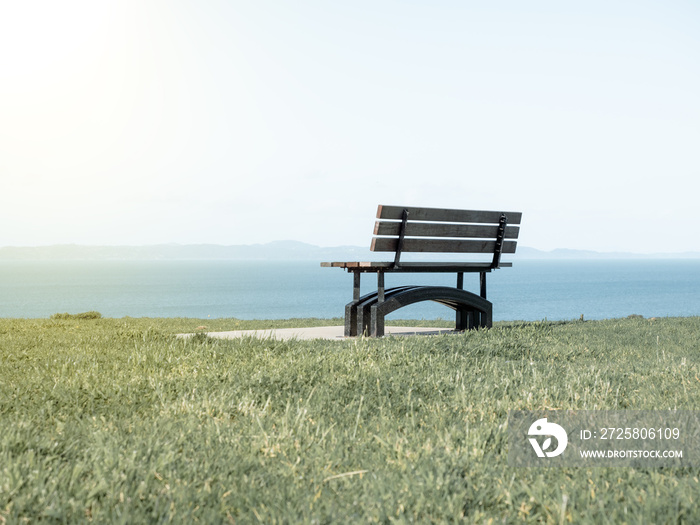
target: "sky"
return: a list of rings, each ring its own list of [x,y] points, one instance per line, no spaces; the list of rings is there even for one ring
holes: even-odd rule
[[[693,0],[562,2],[558,1],[384,0],[341,2],[325,0],[92,1],[0,0],[0,246],[193,244],[250,244],[293,239],[321,246],[369,245],[377,204],[523,211],[520,244],[543,250],[559,248],[646,253],[700,252],[698,197],[700,190],[700,3]]]

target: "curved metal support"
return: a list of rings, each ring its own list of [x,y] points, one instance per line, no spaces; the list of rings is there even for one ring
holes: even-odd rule
[[[346,335],[358,335],[362,333],[372,336],[384,336],[384,320],[385,316],[405,306],[424,301],[431,300],[444,305],[457,311],[457,330],[471,329],[477,327],[492,327],[492,303],[481,297],[470,292],[456,288],[439,286],[405,286],[385,290],[384,302],[379,302],[377,292],[364,295],[359,301],[354,301],[346,306]],[[348,330],[347,315],[349,310],[355,310],[354,327]],[[349,334],[349,330],[356,333]]]
[[[370,334],[370,305],[379,303],[379,293],[376,291],[367,294],[347,304],[345,308],[345,337],[351,337],[366,334]],[[390,298],[395,294],[403,290],[415,287],[409,286],[402,286],[389,289],[384,291],[384,300]]]

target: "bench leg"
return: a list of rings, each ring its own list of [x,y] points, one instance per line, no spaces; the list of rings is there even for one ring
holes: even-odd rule
[[[459,308],[456,312],[455,328],[457,331],[461,331],[469,329],[470,319],[470,314],[472,313],[466,310],[461,310]]]
[[[491,328],[493,324],[492,310],[487,311],[489,312],[483,313],[482,312],[480,326],[486,328]]]
[[[361,272],[355,271],[353,274],[353,301],[345,306],[345,326],[344,333],[345,337],[353,337],[358,335],[358,325],[357,306],[359,302],[360,296]]]
[[[353,337],[358,335],[357,332],[358,328],[357,327],[357,303],[358,302],[354,301],[346,305],[345,310],[345,322],[344,333],[345,337]]]
[[[353,273],[353,301],[357,302],[360,298],[361,273],[361,272],[357,271]]]
[[[468,311],[464,310],[457,309],[455,316],[455,330],[460,331],[468,329],[469,318]],[[464,290],[464,272],[457,272],[457,283],[456,285],[457,289]]]
[[[461,316],[461,323],[456,324],[456,330],[460,331],[469,330],[475,329],[481,325],[481,313],[477,310],[465,310]],[[460,316],[459,310],[456,315]]]
[[[372,337],[381,337],[385,335],[384,315],[378,311],[378,304],[371,305],[371,316],[369,334]]]
[[[378,293],[377,304],[371,307],[371,314],[369,334],[373,337],[382,337],[384,334],[384,315],[378,313],[378,308],[385,300],[385,283],[384,272],[380,271],[377,274],[377,285]]]

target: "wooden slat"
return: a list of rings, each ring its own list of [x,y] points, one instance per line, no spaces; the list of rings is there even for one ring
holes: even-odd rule
[[[456,240],[420,239],[410,238],[404,240],[403,252],[410,252],[454,253],[493,253],[495,250],[495,241],[463,240]],[[381,237],[375,237],[372,241],[370,250],[380,252],[396,252],[397,238]],[[502,253],[515,253],[517,243],[514,241],[503,241]]]
[[[474,223],[498,223],[501,213],[505,213],[508,220],[508,224],[520,224],[522,215],[522,212],[510,212],[478,210],[470,210],[448,209],[399,206],[394,206],[378,205],[377,218],[389,220],[401,220],[402,213],[405,208],[409,213],[409,221],[461,222]]]
[[[405,237],[443,237],[466,238],[487,238],[495,239],[497,235],[498,225],[485,225],[415,222],[408,222],[406,226]],[[389,221],[380,221],[375,222],[374,235],[383,236],[399,236],[401,223]],[[519,226],[506,226],[505,239],[517,239],[519,232]]]

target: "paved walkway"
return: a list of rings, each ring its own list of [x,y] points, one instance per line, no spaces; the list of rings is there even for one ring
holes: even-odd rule
[[[338,340],[344,339],[344,326],[329,326],[325,327],[295,328],[272,329],[266,330],[242,330],[222,332],[207,332],[208,337],[229,339],[249,336],[263,338],[308,340],[315,339]],[[386,335],[396,336],[417,335],[435,335],[455,332],[451,329],[444,329],[420,327],[406,327],[386,326],[385,331]],[[194,334],[179,334],[183,337],[188,337]]]

